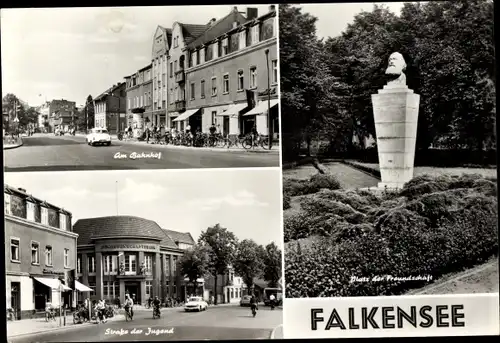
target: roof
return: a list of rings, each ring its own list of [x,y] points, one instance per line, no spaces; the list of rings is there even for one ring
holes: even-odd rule
[[[169,46],[170,48],[172,37],[172,30],[168,28],[162,27],[164,26],[159,25],[159,26],[165,33],[167,37],[168,48]]]
[[[65,214],[71,215],[71,213],[67,211],[62,209],[61,207],[48,203],[44,200],[35,197],[21,189],[10,186],[6,184],[4,184],[4,193],[18,196],[33,203],[44,206],[45,207],[57,210]]]
[[[152,67],[152,63],[149,63],[148,65],[138,70],[139,72],[143,71]]]
[[[188,48],[191,49],[198,47],[217,38],[218,37],[233,29],[233,23],[236,22],[240,25],[248,21],[241,13],[236,10],[232,10],[230,13],[210,26],[200,35],[194,40],[188,44]]]
[[[88,245],[93,244],[93,240],[102,237],[114,237],[118,238],[126,236],[140,236],[146,238],[158,239],[161,240],[160,245],[164,247],[179,249],[174,240],[168,235],[167,230],[163,230],[155,221],[133,216],[108,216],[106,217],[101,217],[81,219],[76,222],[73,226],[73,231],[79,234],[78,245]]]
[[[190,233],[179,232],[165,229],[163,230],[171,237],[174,242],[179,243],[194,244],[196,243]]]
[[[95,98],[94,97],[94,101],[100,100],[105,98],[108,95],[105,93],[111,93],[118,89],[125,84],[124,82],[120,82],[117,84],[112,86]]]
[[[209,25],[189,24],[178,23],[181,25],[184,38],[185,44],[188,45],[205,32],[209,27]]]

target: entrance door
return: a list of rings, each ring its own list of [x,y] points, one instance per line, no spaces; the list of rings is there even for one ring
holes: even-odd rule
[[[11,303],[10,307],[11,307],[14,313],[14,318],[18,320],[21,319],[21,306],[20,308],[21,303],[20,282],[11,282]]]
[[[223,135],[225,136],[229,134],[229,116],[224,116],[223,119]]]
[[[140,294],[140,285],[136,282],[125,282],[125,294],[129,294],[129,296],[133,299],[134,303],[135,304],[139,304],[141,303]]]

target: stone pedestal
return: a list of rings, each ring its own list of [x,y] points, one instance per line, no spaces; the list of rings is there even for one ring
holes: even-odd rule
[[[381,188],[402,188],[404,184],[413,178],[413,173],[417,128],[419,104],[420,96],[414,92],[405,85],[386,85],[383,89],[379,90],[377,94],[372,94],[372,100],[376,133],[377,137],[377,143],[381,181],[377,186]]]

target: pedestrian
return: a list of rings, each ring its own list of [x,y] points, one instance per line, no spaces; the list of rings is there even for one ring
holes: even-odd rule
[[[150,137],[150,132],[149,128],[146,128],[146,142],[148,145]]]

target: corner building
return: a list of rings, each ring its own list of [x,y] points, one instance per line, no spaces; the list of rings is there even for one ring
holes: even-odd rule
[[[81,219],[74,224],[74,231],[79,234],[77,264],[77,276],[79,281],[95,291],[91,294],[100,299],[114,301],[118,298],[122,304],[127,293],[135,297],[135,302],[143,304],[150,297],[158,296],[163,302],[167,297],[184,299],[186,292],[186,282],[181,275],[179,265],[180,258],[186,249],[193,247],[195,243],[190,234],[163,229],[154,221],[132,216],[111,216],[95,218]],[[82,293],[81,302],[89,293]]]
[[[72,291],[73,280],[76,263],[77,241],[78,235],[71,230],[72,214],[58,206],[46,202],[29,194],[23,189],[4,185],[5,252],[6,288],[6,307],[12,309],[16,319],[30,318],[45,315],[45,308],[50,304],[55,307],[63,306],[75,307],[77,291]]]

